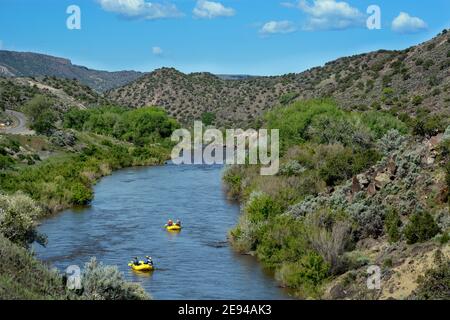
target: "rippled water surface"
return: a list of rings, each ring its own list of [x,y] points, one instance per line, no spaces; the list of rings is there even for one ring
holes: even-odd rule
[[[103,179],[95,186],[95,198],[90,208],[69,210],[44,221],[39,230],[48,236],[49,243],[46,248],[34,246],[37,256],[63,271],[69,265],[84,265],[93,255],[106,264],[117,265],[129,280],[138,282],[157,299],[285,299],[289,297],[285,291],[279,288],[273,278],[264,272],[254,258],[235,254],[226,242],[226,233],[239,219],[239,205],[227,201],[222,188],[221,177],[223,168],[219,166],[168,166],[125,169]],[[139,274],[129,270],[127,264],[132,256],[153,256],[157,270],[150,274]],[[185,228],[178,235],[162,229],[168,218],[181,219]]]

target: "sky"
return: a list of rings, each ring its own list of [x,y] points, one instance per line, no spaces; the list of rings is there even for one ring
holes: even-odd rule
[[[38,52],[68,58],[75,64],[86,66],[90,68],[113,71],[122,70],[150,71],[162,67],[174,67],[183,72],[208,72],[224,74],[276,75],[302,71],[341,57],[382,49],[403,49],[430,39],[444,29],[450,27],[450,0],[228,0],[11,0],[0,0],[0,48],[5,50]],[[381,18],[379,28],[372,22],[370,30],[367,26],[367,20],[375,11],[366,12],[371,5],[376,5],[380,10]]]

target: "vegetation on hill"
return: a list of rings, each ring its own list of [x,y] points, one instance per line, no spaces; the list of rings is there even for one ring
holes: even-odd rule
[[[336,286],[336,279],[344,279],[356,272],[364,272],[364,267],[371,263],[383,265],[382,259],[387,261],[399,255],[396,249],[401,243],[410,246],[421,243],[429,243],[433,249],[442,245],[448,247],[448,235],[450,231],[450,217],[445,167],[449,161],[448,143],[443,134],[423,142],[424,137],[413,136],[414,129],[387,112],[365,111],[344,111],[329,100],[311,100],[276,109],[267,113],[264,118],[263,127],[280,129],[282,156],[279,174],[271,177],[261,176],[255,166],[233,166],[223,175],[230,195],[243,201],[243,214],[238,224],[230,233],[230,241],[238,251],[254,254],[265,266],[274,270],[277,278],[281,283],[294,289],[302,297],[324,297],[327,286]],[[344,297],[377,298],[362,286]],[[385,245],[378,255],[369,255],[371,247],[366,245],[372,241],[372,246]],[[389,262],[383,266],[389,271]]]
[[[199,120],[205,112],[216,114],[214,124],[225,127],[230,126],[242,127],[253,125],[254,120],[270,109],[280,104],[287,105],[294,101],[314,98],[333,97],[341,107],[347,110],[384,110],[408,121],[419,117],[429,132],[440,128],[433,119],[437,115],[450,117],[449,104],[450,78],[448,72],[450,65],[450,33],[444,31],[436,37],[424,43],[404,50],[394,51],[383,50],[339,59],[301,73],[272,77],[253,77],[234,80],[227,80],[208,73],[184,74],[174,69],[166,68],[160,69],[148,74],[125,86],[107,92],[107,97],[121,105],[132,107],[141,107],[147,105],[157,105],[165,108],[169,114],[183,123],[191,124],[193,120]],[[428,117],[423,117],[423,113],[428,113]]]
[[[38,95],[43,96],[54,101],[54,109],[60,112],[65,112],[71,107],[77,107],[82,109],[100,105],[109,104],[108,100],[101,94],[97,93],[90,88],[82,84],[75,80],[59,79],[52,77],[38,77],[36,78],[0,78],[0,110],[10,109],[15,110],[20,110],[24,104],[29,102]]]

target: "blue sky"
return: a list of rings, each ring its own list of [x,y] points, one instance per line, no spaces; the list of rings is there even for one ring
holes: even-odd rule
[[[34,0],[0,0],[0,46],[7,50],[39,52],[69,58],[73,63],[97,69],[150,71],[163,66],[174,67],[184,72],[208,71],[213,73],[267,75],[274,75],[301,71],[340,57],[380,49],[400,49],[425,41],[450,26],[450,0],[369,0],[210,0]],[[381,8],[381,30],[370,30],[366,27],[367,7],[374,4]],[[81,10],[81,30],[69,30],[66,26],[67,15],[66,10],[69,5],[77,5]]]

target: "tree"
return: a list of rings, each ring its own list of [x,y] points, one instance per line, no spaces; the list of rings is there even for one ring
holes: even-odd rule
[[[404,234],[407,240],[407,244],[413,244],[419,242],[424,242],[430,239],[439,233],[440,229],[432,216],[427,212],[417,212],[411,216],[409,223],[405,226],[404,230]]]
[[[55,123],[57,119],[56,113],[51,109],[53,105],[53,100],[41,95],[37,95],[29,101],[24,105],[24,110],[26,114],[30,117],[31,124],[31,128],[38,133],[43,134],[49,134],[55,127]]]

